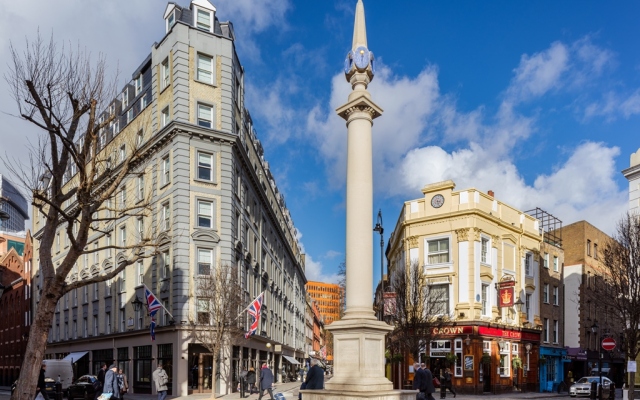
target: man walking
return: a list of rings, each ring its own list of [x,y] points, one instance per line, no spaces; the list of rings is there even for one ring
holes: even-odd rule
[[[99,384],[98,390],[96,392],[96,400],[103,392],[103,391],[105,380],[105,376],[107,368],[107,367],[106,363],[102,363],[101,368],[98,370],[97,377]]]
[[[414,366],[414,376],[412,386],[413,389],[418,391],[424,393],[425,380],[426,380],[425,372],[420,368],[420,364],[418,363],[414,363],[413,368]]]
[[[270,396],[270,400],[274,400],[272,389],[274,379],[272,371],[268,367],[266,362],[264,362],[261,369],[260,374],[260,381],[259,385],[260,393],[258,400],[261,400],[265,390],[267,390]]]
[[[424,374],[424,379],[425,379],[423,392],[425,392],[427,399],[428,400],[435,400],[433,396],[433,394],[435,391],[435,387],[433,383],[433,376],[430,370],[427,368],[425,363],[421,363],[421,368]]]
[[[46,388],[45,375],[46,367],[47,367],[45,363],[44,362],[41,366],[41,370],[40,371],[36,390],[40,393],[41,393],[44,398],[44,400],[49,400],[48,393],[47,395]]]
[[[167,388],[168,380],[168,376],[166,372],[163,368],[161,363],[158,363],[157,369],[152,374],[158,396],[158,400],[164,400],[167,395],[168,386]]]
[[[305,389],[309,390],[316,389],[324,389],[324,372],[322,368],[318,365],[319,363],[318,359],[312,357],[311,362],[311,367],[308,373],[305,381],[306,385]]]
[[[105,384],[103,388],[103,393],[111,393],[110,399],[116,400],[120,398],[120,389],[118,381],[117,372],[117,366],[113,363],[106,372],[104,380]]]

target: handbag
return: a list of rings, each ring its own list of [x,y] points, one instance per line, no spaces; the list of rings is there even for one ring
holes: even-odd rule
[[[436,377],[434,377],[432,383],[433,381],[433,385],[437,388],[441,387],[440,386],[440,382],[438,378]]]

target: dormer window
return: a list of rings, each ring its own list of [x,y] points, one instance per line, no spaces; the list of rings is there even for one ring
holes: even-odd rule
[[[212,12],[201,8],[196,8],[196,20],[195,22],[196,28],[210,32],[212,31]]]
[[[166,29],[167,32],[171,30],[171,29],[175,23],[175,11],[172,11],[166,19],[167,24]]]
[[[135,90],[135,94],[136,96],[140,94],[142,89],[143,81],[143,76],[141,73],[139,76],[134,79]]]
[[[125,88],[124,92],[122,94],[122,98],[123,108],[124,108],[128,107],[129,102],[128,101],[128,88]]]

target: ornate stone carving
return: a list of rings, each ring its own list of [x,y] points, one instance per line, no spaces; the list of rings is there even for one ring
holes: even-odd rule
[[[416,236],[411,236],[407,238],[406,239],[407,247],[410,248],[417,248],[418,246],[418,237]]]
[[[455,230],[455,232],[457,236],[457,241],[460,242],[464,242],[469,240],[469,233],[470,229],[468,228],[463,228]]]
[[[500,243],[501,239],[500,236],[495,235],[491,235],[491,237],[493,244],[494,247],[498,247]]]
[[[377,116],[378,112],[372,107],[365,105],[357,105],[347,108],[344,113],[347,117],[356,112],[364,112],[368,113],[371,118]]]
[[[481,239],[481,229],[477,228],[473,228],[472,234],[473,236],[473,240],[476,241],[480,241]]]

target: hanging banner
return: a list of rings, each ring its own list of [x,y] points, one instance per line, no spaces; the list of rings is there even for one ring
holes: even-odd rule
[[[508,281],[503,281],[498,284],[498,299],[499,297],[498,306],[501,307],[511,307],[514,305],[515,295],[515,281],[510,280]]]

